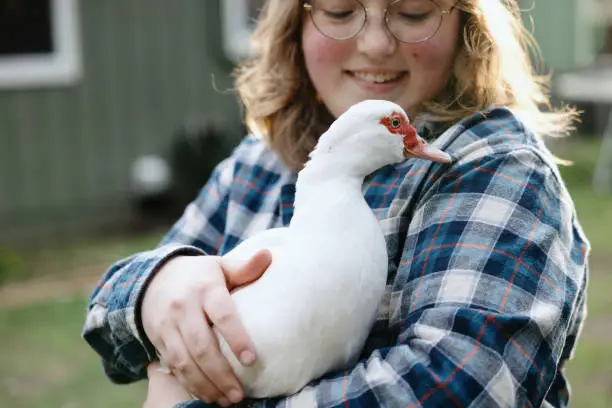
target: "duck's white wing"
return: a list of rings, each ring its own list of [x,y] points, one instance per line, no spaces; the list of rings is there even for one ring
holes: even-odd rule
[[[267,249],[273,252],[278,248],[286,237],[289,231],[285,226],[281,228],[274,228],[263,231],[246,239],[223,257],[232,262],[247,262],[254,254],[263,249]]]

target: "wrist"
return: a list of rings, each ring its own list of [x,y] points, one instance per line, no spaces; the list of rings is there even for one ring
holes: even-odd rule
[[[136,299],[134,311],[134,324],[136,328],[137,336],[144,348],[148,357],[149,361],[157,360],[157,351],[150,340],[143,323],[143,307],[145,296],[149,291],[150,286],[152,282],[162,271],[168,263],[180,257],[206,256],[205,253],[194,247],[179,247],[169,252],[164,256],[152,267],[150,272],[140,287]]]

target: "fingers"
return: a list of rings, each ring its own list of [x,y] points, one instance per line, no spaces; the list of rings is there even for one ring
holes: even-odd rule
[[[249,283],[259,278],[269,266],[272,260],[272,256],[269,250],[264,249],[258,252],[245,263],[241,264],[237,264],[233,260],[225,258],[221,258],[221,267],[226,278],[229,289]]]
[[[230,402],[236,403],[241,401],[243,397],[242,387],[231,366],[220,350],[217,338],[215,334],[209,326],[203,312],[199,313],[191,313],[186,319],[181,322],[180,329],[181,333],[191,357],[216,388],[225,396],[226,400]]]
[[[182,337],[178,332],[166,335],[166,342],[159,350],[163,360],[163,364],[170,369],[174,376],[185,388],[188,393],[194,395],[206,403],[210,403],[214,401],[220,401],[224,396],[221,392],[200,369],[187,350]]]
[[[204,295],[202,298],[203,307],[211,323],[221,334],[238,360],[245,365],[249,365],[253,364],[256,358],[253,344],[240,319],[237,313],[235,305],[227,288],[218,286]]]

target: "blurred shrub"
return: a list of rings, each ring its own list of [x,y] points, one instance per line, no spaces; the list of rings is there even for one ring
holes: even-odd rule
[[[591,185],[593,176],[594,168],[594,163],[590,163],[580,160],[582,161],[574,161],[573,165],[565,166],[559,166],[560,172],[564,180],[568,185],[572,186],[587,185]]]
[[[15,252],[11,251],[7,249],[0,248],[0,286],[10,280],[14,280],[14,279],[20,272],[23,266],[23,259]]]
[[[565,160],[569,160],[574,163],[568,166],[560,165],[559,168],[564,181],[570,186],[578,186],[591,185],[594,172],[595,166],[600,154],[601,138],[597,137],[588,137],[577,134],[567,138],[553,140],[548,139],[547,144],[553,153],[558,157]]]

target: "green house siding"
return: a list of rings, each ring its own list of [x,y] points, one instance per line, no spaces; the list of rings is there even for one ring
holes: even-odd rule
[[[239,137],[242,127],[235,95],[228,91],[232,86],[230,75],[232,64],[225,58],[221,45],[220,0],[80,0],[78,4],[83,58],[83,78],[76,86],[27,90],[0,90],[0,243],[17,238],[30,239],[117,222],[128,217],[130,203],[129,168],[135,158],[145,154],[162,154],[166,152],[175,130],[189,121],[209,117],[223,121],[229,137]],[[593,0],[520,0],[520,4],[526,20],[532,16],[536,23],[535,37],[541,48],[547,66],[557,70],[575,67],[595,53],[598,39],[590,22]]]
[[[543,59],[547,67],[557,71],[577,68],[586,65],[591,62],[601,46],[602,41],[601,28],[597,26],[598,5],[596,0],[519,0],[525,24],[533,34],[542,52]]]
[[[144,154],[165,154],[175,129],[191,120],[208,117],[224,121],[230,135],[240,131],[239,113],[234,93],[221,91],[231,88],[230,64],[223,56],[218,38],[220,34],[219,2],[210,0],[83,0],[79,2],[84,72],[83,78],[76,86],[30,90],[0,90],[0,240],[44,230],[59,231],[81,226],[107,223],[125,215],[129,200],[129,168],[134,158]]]

